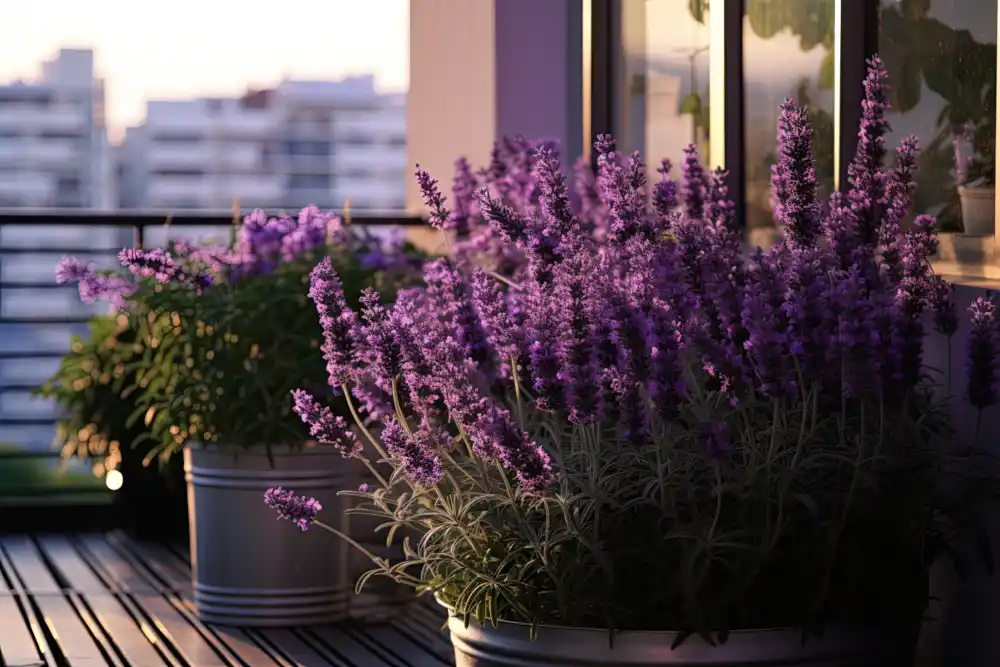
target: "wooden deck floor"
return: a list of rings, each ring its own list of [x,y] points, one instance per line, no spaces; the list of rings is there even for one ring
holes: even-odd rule
[[[163,545],[138,543],[121,533],[99,534],[19,536],[0,536],[0,665],[7,667],[96,667],[100,666],[173,667],[297,666],[310,667],[440,667],[454,663],[446,631],[440,630],[443,617],[428,605],[418,601],[389,624],[373,626],[306,627],[287,630],[236,629],[207,626],[197,619],[190,601],[189,565],[185,555]]]

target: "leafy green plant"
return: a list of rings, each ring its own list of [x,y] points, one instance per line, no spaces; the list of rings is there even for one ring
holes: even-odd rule
[[[53,382],[44,389],[69,408],[61,434],[67,441],[67,452],[90,456],[110,436],[108,416],[129,409],[123,428],[135,436],[130,444],[142,448],[145,464],[157,458],[163,463],[185,444],[195,442],[233,447],[303,445],[308,437],[291,411],[290,390],[301,387],[316,391],[327,385],[322,371],[321,330],[309,310],[307,296],[309,269],[326,254],[343,273],[345,290],[356,300],[364,286],[392,291],[412,279],[423,258],[411,245],[396,240],[388,243],[362,229],[344,226],[339,218],[309,206],[295,220],[285,215],[272,219],[257,210],[235,227],[229,246],[172,241],[162,250],[125,249],[118,257],[133,277],[112,271],[98,272],[72,258],[63,258],[56,272],[59,282],[78,282],[83,300],[108,299],[120,306],[118,319],[95,321],[91,339],[74,341],[74,350]],[[91,391],[71,395],[78,388]],[[109,336],[112,325],[121,329]]]

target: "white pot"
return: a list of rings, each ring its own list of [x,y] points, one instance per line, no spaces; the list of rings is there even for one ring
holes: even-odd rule
[[[972,236],[993,236],[995,227],[995,186],[959,186],[958,190],[961,204],[964,234]]]

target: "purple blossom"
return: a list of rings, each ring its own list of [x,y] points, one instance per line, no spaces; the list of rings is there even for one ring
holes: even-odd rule
[[[796,106],[789,98],[781,106],[781,112],[778,124],[778,162],[772,166],[772,190],[775,218],[784,230],[786,241],[796,247],[811,247],[820,233],[820,207],[817,198],[817,183],[812,148],[813,131],[809,124],[806,110]]]
[[[288,520],[298,526],[302,531],[306,531],[322,509],[322,505],[314,497],[301,496],[290,490],[286,490],[281,487],[267,489],[264,495],[264,501],[267,506],[276,511],[280,520]]]
[[[401,372],[401,362],[397,345],[387,309],[381,304],[379,293],[372,288],[365,288],[360,299],[361,309],[361,339],[364,345],[364,354],[369,372],[378,388],[392,397],[393,381]]]
[[[446,198],[441,194],[437,180],[432,178],[429,173],[417,164],[415,173],[423,199],[429,211],[429,223],[435,228],[441,230],[450,229],[450,212],[444,207]]]
[[[381,440],[388,453],[400,461],[405,475],[413,483],[423,485],[434,485],[444,476],[441,461],[437,451],[444,446],[448,439],[448,434],[435,428],[428,426],[426,422],[414,433],[409,433],[395,420],[387,419],[382,427]]]
[[[629,158],[628,168],[623,168],[618,155],[614,150],[615,141],[609,135],[601,135],[595,142],[594,146],[598,153],[598,187],[602,198],[608,208],[609,213],[608,240],[615,244],[622,245],[635,235],[645,233],[647,225],[644,166],[636,153]]]
[[[56,282],[60,284],[73,282],[78,283],[94,275],[95,271],[93,265],[87,264],[72,256],[65,256],[57,263],[55,272]]]
[[[532,493],[542,492],[554,482],[554,475],[549,455],[524,432],[514,424],[508,411],[495,407],[486,412],[478,424],[469,431],[470,439],[474,450],[487,460],[497,459],[509,470],[515,474],[522,489]]]
[[[475,195],[478,188],[477,182],[469,163],[465,158],[460,158],[454,163],[455,170],[452,183],[452,190],[454,201],[454,208],[448,220],[448,227],[454,230],[459,238],[467,236],[470,230],[472,219],[479,213]]]
[[[858,240],[863,244],[873,246],[877,243],[880,230],[879,208],[885,200],[885,175],[881,168],[886,154],[885,135],[891,128],[885,116],[890,106],[888,100],[887,73],[880,58],[876,56],[868,61],[869,68],[864,84],[865,98],[862,102],[862,117],[855,156],[848,168],[848,180],[850,184],[847,201],[857,223]]]
[[[153,277],[158,282],[164,283],[173,280],[178,274],[179,270],[170,254],[161,249],[145,250],[137,248],[124,248],[117,257],[121,265],[139,277]]]
[[[1000,330],[997,319],[995,302],[989,297],[977,297],[968,309],[972,326],[967,340],[968,360],[968,373],[967,398],[972,406],[981,410],[996,403],[998,399],[998,379],[1000,379]]]
[[[524,353],[524,343],[521,330],[514,321],[508,300],[498,281],[491,279],[482,268],[474,270],[472,283],[473,293],[473,303],[490,344],[500,358],[502,367],[506,373],[517,372],[512,364],[517,365]]]
[[[707,455],[712,459],[719,459],[732,450],[732,444],[729,429],[729,425],[724,421],[711,421],[699,425],[699,429],[702,434],[704,450]]]
[[[668,159],[663,159],[656,172],[660,174],[660,179],[653,187],[652,205],[660,220],[664,222],[663,226],[668,227],[665,223],[670,217],[677,205],[678,198],[677,185],[670,177],[672,165]]]
[[[330,260],[327,256],[311,271],[309,296],[315,303],[324,336],[322,350],[327,363],[330,384],[336,390],[351,380],[356,375],[357,321],[355,313],[347,306],[340,280],[333,268]]]
[[[329,445],[338,449],[344,457],[356,456],[361,450],[361,445],[343,417],[333,414],[329,407],[322,405],[309,393],[300,389],[292,390],[293,402],[293,409],[309,428],[310,435],[323,445]]]
[[[902,280],[903,271],[899,241],[902,220],[906,217],[916,185],[914,179],[919,143],[916,137],[910,136],[903,140],[897,150],[897,163],[886,179],[885,194],[886,205],[879,233],[879,247],[882,253],[882,260],[891,281],[898,282]]]
[[[681,198],[683,202],[686,216],[692,220],[702,220],[705,216],[705,205],[708,194],[708,180],[701,164],[696,145],[692,144],[684,149],[685,156],[682,165],[683,176]]]
[[[932,276],[929,306],[933,313],[934,326],[936,331],[949,337],[953,336],[958,330],[958,322],[957,308],[954,297],[954,285],[938,276]]]
[[[565,264],[557,277],[554,297],[559,307],[556,316],[560,333],[557,351],[560,368],[557,372],[557,378],[563,385],[571,422],[582,424],[594,423],[600,418],[602,403],[600,374],[596,362],[595,339],[596,328],[593,309],[588,300],[587,282],[594,279],[594,273],[590,270],[592,259],[585,253],[581,252]]]

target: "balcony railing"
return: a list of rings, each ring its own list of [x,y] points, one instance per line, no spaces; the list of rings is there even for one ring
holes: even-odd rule
[[[55,284],[54,265],[63,255],[73,255],[107,268],[115,266],[117,253],[124,247],[139,244],[148,247],[160,246],[169,238],[224,238],[233,223],[232,212],[195,212],[179,215],[151,212],[104,212],[0,209],[0,507],[51,504],[81,505],[110,500],[104,485],[80,464],[71,465],[64,474],[56,474],[60,464],[59,452],[53,448],[57,415],[55,404],[32,396],[31,392],[57,370],[62,356],[67,353],[73,333],[84,333],[88,318],[107,309],[107,304],[82,305],[73,286]],[[385,230],[423,225],[423,219],[398,214],[378,215],[352,215],[352,224]]]

